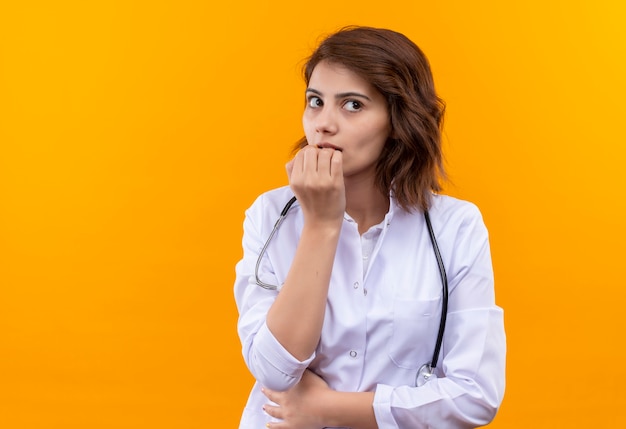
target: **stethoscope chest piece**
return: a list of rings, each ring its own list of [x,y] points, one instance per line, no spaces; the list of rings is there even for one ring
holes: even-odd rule
[[[437,378],[434,372],[434,369],[428,362],[420,367],[417,373],[415,383],[417,387],[422,386],[432,379]]]

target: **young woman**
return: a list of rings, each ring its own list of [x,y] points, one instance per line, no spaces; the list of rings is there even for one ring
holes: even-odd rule
[[[241,420],[240,429],[317,429],[327,427],[372,428],[471,428],[491,422],[502,400],[505,382],[505,339],[502,310],[495,304],[493,277],[487,232],[478,209],[473,204],[436,193],[445,175],[442,165],[441,130],[444,108],[435,91],[429,63],[419,48],[402,34],[384,29],[350,26],[325,39],[305,64],[306,102],[303,119],[305,137],[298,143],[296,157],[286,165],[290,185],[261,195],[246,213],[243,242],[244,255],[236,268],[235,296],[240,315],[238,326],[245,362],[256,380]]]

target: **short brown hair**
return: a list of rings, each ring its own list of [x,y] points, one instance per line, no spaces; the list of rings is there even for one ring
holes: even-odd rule
[[[392,192],[401,207],[409,211],[416,208],[427,210],[430,205],[432,192],[441,191],[441,182],[446,176],[443,164],[441,136],[445,104],[436,94],[432,74],[428,60],[419,47],[405,36],[392,30],[368,27],[350,26],[342,29],[323,40],[303,66],[304,79],[307,85],[315,67],[322,61],[341,65],[361,76],[376,88],[387,99],[392,132],[384,147],[376,167],[376,184],[384,194]],[[295,151],[307,145],[306,136],[296,143]]]

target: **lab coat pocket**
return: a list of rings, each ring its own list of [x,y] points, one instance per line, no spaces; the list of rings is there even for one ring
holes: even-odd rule
[[[398,367],[410,369],[417,369],[432,358],[432,352],[435,344],[440,313],[440,307],[441,297],[430,299],[395,299],[393,304],[392,331],[389,343],[389,356]]]

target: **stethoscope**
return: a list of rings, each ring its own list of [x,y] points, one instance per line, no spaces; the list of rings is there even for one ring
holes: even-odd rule
[[[416,386],[421,386],[431,379],[434,374],[442,345],[446,322],[448,302],[448,283],[445,268],[433,229],[428,211],[424,211],[424,216],[429,233],[430,240],[435,254],[440,274],[442,285],[442,308],[437,338],[434,349],[432,359],[420,367],[417,373],[415,381]],[[255,276],[256,284],[267,290],[277,290],[278,286],[269,284],[260,280],[258,273],[262,259],[273,237],[286,217],[289,210],[296,200],[294,195],[288,202],[282,210],[277,220],[258,257],[255,269]]]

